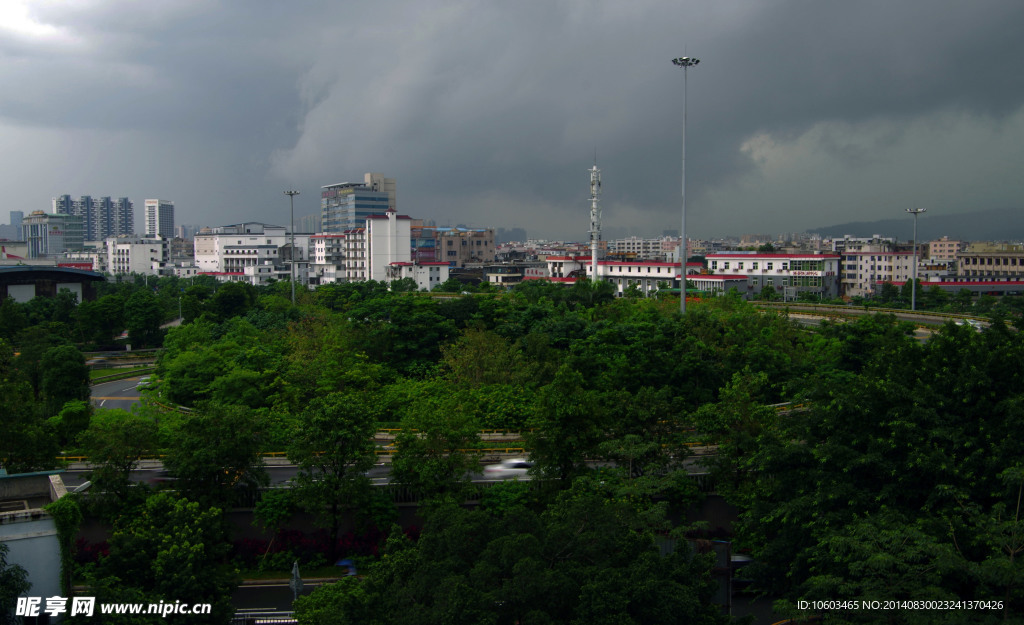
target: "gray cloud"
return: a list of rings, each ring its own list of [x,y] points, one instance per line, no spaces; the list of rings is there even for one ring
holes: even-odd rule
[[[1018,205],[1022,189],[1007,163],[1019,163],[1024,130],[1024,75],[1017,70],[1024,6],[1014,0],[817,3],[790,0],[771,3],[596,2],[208,2],[142,3],[96,0],[80,4],[32,4],[36,21],[53,26],[57,34],[38,36],[0,31],[0,137],[8,147],[0,167],[16,175],[7,210],[45,208],[49,197],[62,193],[169,197],[179,205],[179,221],[216,225],[246,219],[283,221],[286,186],[298,187],[297,214],[317,211],[319,187],[377,170],[397,178],[401,212],[446,223],[525,227],[534,236],[584,238],[587,225],[587,173],[596,148],[605,183],[605,225],[644,235],[678,227],[682,76],[669,60],[685,52],[703,59],[689,74],[687,161],[689,228],[693,237],[756,231],[791,231],[836,222],[884,217],[916,200],[941,213]]]

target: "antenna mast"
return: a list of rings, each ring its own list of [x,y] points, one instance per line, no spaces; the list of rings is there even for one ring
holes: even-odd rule
[[[591,257],[592,267],[591,278],[596,285],[598,278],[598,242],[601,237],[601,213],[599,207],[599,196],[601,192],[601,180],[600,171],[597,167],[596,162],[596,150],[594,166],[589,170],[590,174],[591,203],[590,222],[590,231]]]

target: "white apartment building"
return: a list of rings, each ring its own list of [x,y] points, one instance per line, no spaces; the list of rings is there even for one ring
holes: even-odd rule
[[[892,251],[896,243],[896,239],[892,237],[884,237],[879,234],[875,234],[870,237],[854,237],[849,235],[845,235],[841,238],[832,239],[830,242],[831,251],[835,253],[841,254],[847,251],[853,252],[860,251]]]
[[[115,237],[108,237],[105,241],[105,270],[112,275],[141,274],[158,275],[162,268],[166,267],[170,256],[168,239],[159,236],[149,237],[142,237],[131,235],[122,235]]]
[[[310,236],[312,252],[310,267],[310,278],[311,284],[328,284],[346,281],[345,246],[346,235],[333,233],[320,233]]]
[[[679,237],[644,238],[633,236],[609,241],[607,248],[609,254],[621,257],[626,257],[639,260],[668,261],[669,257],[677,254],[679,245]]]
[[[367,255],[366,228],[356,228],[345,231],[342,246],[344,277],[344,281],[364,281],[369,279]]]
[[[832,254],[792,254],[745,252],[740,251],[709,254],[705,257],[709,272],[714,275],[735,276],[745,276],[747,280],[746,290],[758,295],[764,288],[774,288],[787,298],[795,297],[802,292],[815,293],[824,298],[838,297],[840,281],[840,256]]]
[[[210,232],[197,234],[194,240],[195,264],[199,273],[214,276],[223,281],[242,281],[257,285],[266,283],[270,278],[284,280],[290,279],[292,259],[294,255],[296,283],[307,284],[311,234],[294,233],[295,251],[292,255],[291,246],[292,236],[285,227],[251,222],[216,228]]]
[[[445,262],[393,262],[386,267],[386,280],[393,281],[409,278],[416,282],[418,290],[431,290],[449,279],[449,264]]]
[[[876,294],[883,283],[902,283],[911,279],[913,274],[914,254],[909,250],[900,252],[886,251],[871,251],[843,252],[842,257],[842,291],[844,295],[851,297],[859,296],[864,297]]]
[[[366,215],[366,227],[349,229],[341,233],[320,233],[311,237],[313,249],[312,278],[315,283],[324,284],[335,282],[376,280],[389,281],[399,273],[404,277],[415,277],[404,273],[417,273],[410,269],[405,270],[389,269],[394,263],[407,263],[413,266],[431,267],[432,263],[412,263],[411,232],[412,219],[405,215],[398,215],[394,210],[388,210],[381,214]],[[429,279],[424,281],[423,285],[431,289]]]
[[[145,199],[144,204],[145,226],[145,234],[151,236],[159,235],[169,240],[174,237],[174,203],[170,201],[157,199]]]
[[[366,244],[367,274],[369,280],[388,281],[388,266],[394,263],[404,263],[411,262],[411,217],[397,214],[395,210],[389,210],[382,214],[374,214],[366,217]]]

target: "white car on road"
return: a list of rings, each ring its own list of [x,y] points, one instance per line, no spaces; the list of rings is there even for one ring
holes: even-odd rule
[[[497,464],[487,465],[484,469],[484,475],[485,479],[501,480],[508,479],[529,479],[528,471],[534,466],[532,462],[525,458],[510,458],[503,460]]]

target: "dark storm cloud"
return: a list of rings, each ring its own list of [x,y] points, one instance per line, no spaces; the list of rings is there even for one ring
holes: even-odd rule
[[[695,237],[754,230],[797,230],[847,219],[851,211],[883,213],[915,197],[931,202],[932,210],[961,211],[1019,203],[1022,188],[998,177],[1024,137],[1024,74],[1015,68],[1024,44],[1016,31],[1024,19],[1024,6],[1015,0],[971,3],[936,1],[834,3],[792,0],[780,2],[516,2],[221,2],[32,4],[38,22],[52,25],[61,34],[48,37],[0,34],[0,82],[10,87],[0,91],[0,135],[23,143],[22,177],[39,188],[21,190],[23,203],[61,193],[109,193],[100,185],[117,186],[136,197],[168,196],[177,201],[184,220],[221,224],[245,219],[280,220],[284,186],[298,187],[297,214],[316,211],[320,186],[378,171],[397,178],[400,211],[444,222],[526,227],[535,236],[585,237],[587,174],[595,148],[605,181],[605,225],[646,235],[677,227],[683,75],[669,60],[686,52],[703,60],[689,75],[687,186]],[[88,166],[91,187],[68,189],[82,175],[73,158],[46,158],[63,144],[105,141],[120,154]],[[954,169],[958,156],[968,149],[977,163]],[[23,162],[53,162],[46,172],[29,171]],[[966,178],[953,189],[954,170]]]

